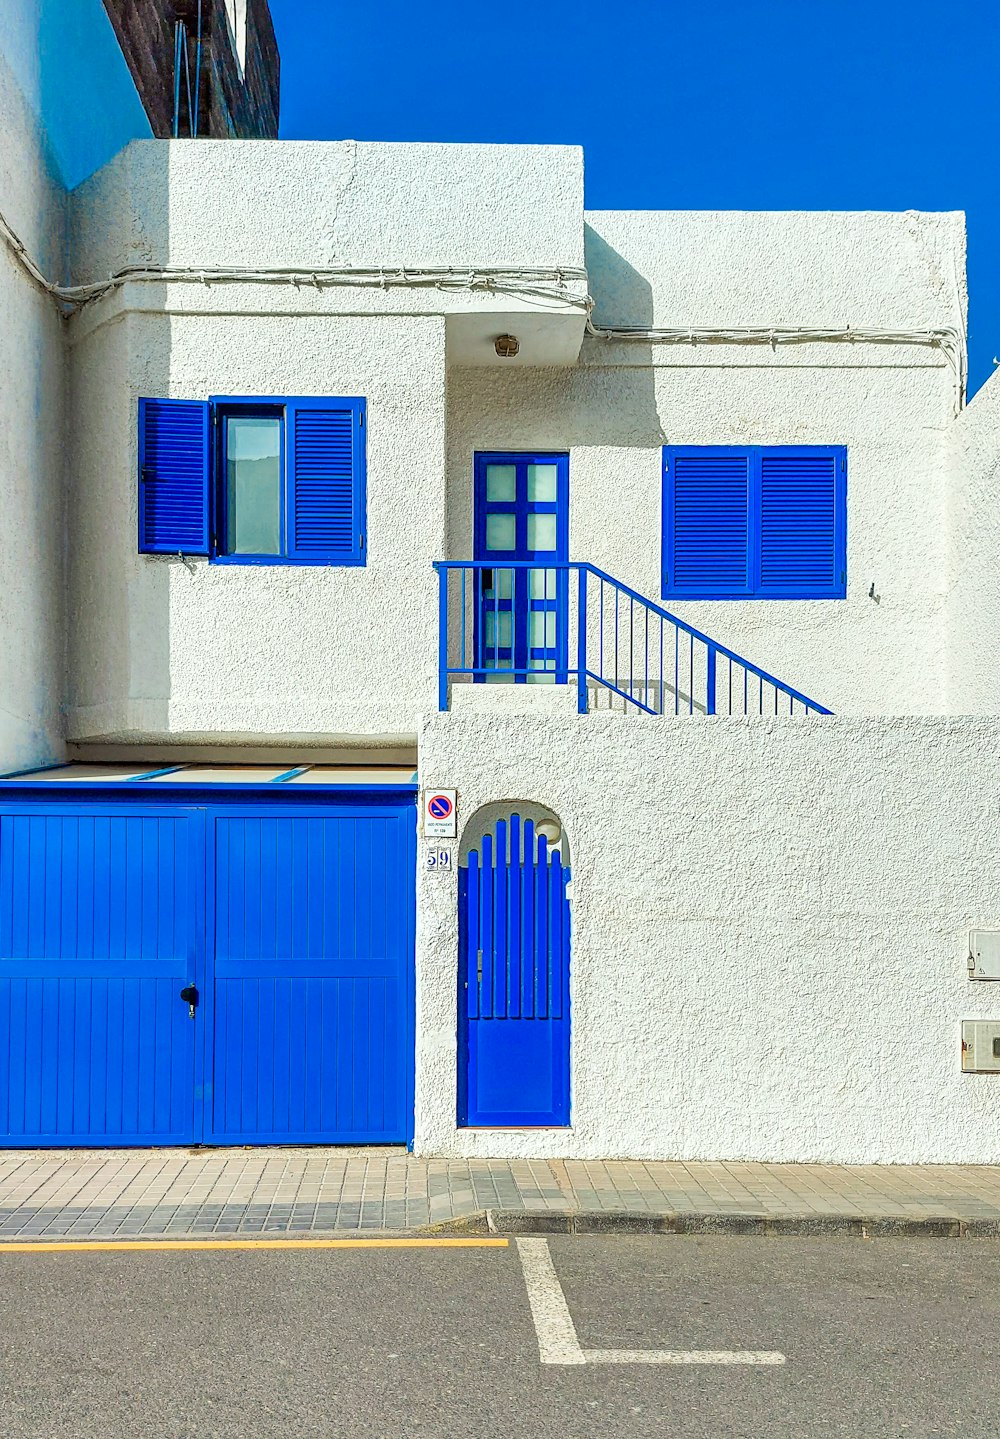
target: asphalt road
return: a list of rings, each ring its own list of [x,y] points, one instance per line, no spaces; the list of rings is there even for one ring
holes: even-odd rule
[[[141,1439],[271,1439],[326,1439],[623,1439],[627,1436],[811,1439],[815,1436],[995,1439],[1000,1430],[1000,1244],[990,1241],[553,1237],[549,1251],[584,1349],[780,1350],[787,1358],[782,1367],[541,1366],[517,1248],[472,1249],[0,1254],[0,1434],[5,1439]]]

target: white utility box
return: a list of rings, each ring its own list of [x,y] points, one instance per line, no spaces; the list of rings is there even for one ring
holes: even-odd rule
[[[1000,1020],[962,1020],[962,1068],[964,1072],[1000,1073]]]
[[[1000,931],[971,930],[969,940],[969,949],[968,966],[970,978],[976,980],[1000,980]]]

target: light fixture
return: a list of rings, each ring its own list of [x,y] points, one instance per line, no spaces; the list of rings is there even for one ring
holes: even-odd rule
[[[515,358],[519,351],[519,341],[516,336],[509,334],[504,334],[497,337],[495,341],[495,351],[499,358]]]

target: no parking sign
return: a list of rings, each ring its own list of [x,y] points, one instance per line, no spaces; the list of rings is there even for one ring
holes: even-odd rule
[[[455,838],[457,834],[457,792],[453,790],[427,790],[424,794],[423,833],[426,838]]]

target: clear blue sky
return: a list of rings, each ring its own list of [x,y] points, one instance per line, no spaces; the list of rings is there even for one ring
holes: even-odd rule
[[[282,135],[287,138],[579,143],[586,149],[586,204],[595,210],[656,208],[966,210],[969,236],[971,391],[988,379],[1000,349],[1000,8],[993,0],[461,0],[270,0],[282,54]]]

